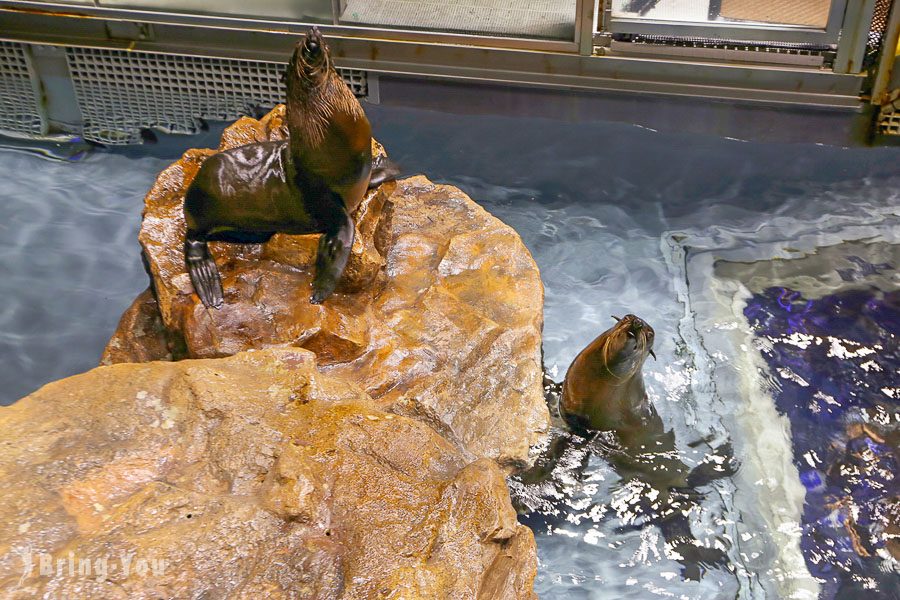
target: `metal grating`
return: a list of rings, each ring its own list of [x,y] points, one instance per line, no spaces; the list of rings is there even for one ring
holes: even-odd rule
[[[829,45],[802,44],[785,42],[764,42],[694,37],[673,37],[635,34],[615,34],[612,38],[618,41],[625,41],[635,44],[695,48],[701,48],[748,51],[764,53],[797,55],[804,56],[822,56],[834,51],[834,47]]]
[[[891,8],[892,0],[877,0],[874,9],[872,23],[869,32],[867,44],[867,55],[877,54],[880,48],[884,35],[886,31]]]
[[[881,107],[878,119],[878,133],[885,135],[900,136],[900,88],[892,92],[887,99],[885,104]]]
[[[84,120],[84,139],[111,145],[141,143],[141,129],[153,128],[172,133],[196,133],[201,127],[201,119],[233,120],[243,115],[253,114],[284,101],[286,92],[282,79],[285,63],[263,62],[89,48],[69,47],[67,51],[67,59],[76,95]],[[339,72],[357,97],[367,96],[366,72],[340,68]]]
[[[46,133],[46,124],[42,116],[35,87],[37,81],[35,77],[23,44],[0,41],[0,130],[22,134],[42,135]]]

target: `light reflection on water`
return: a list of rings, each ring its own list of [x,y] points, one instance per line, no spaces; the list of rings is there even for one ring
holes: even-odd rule
[[[674,429],[683,460],[690,465],[702,459],[709,446],[688,447],[689,443],[711,436],[718,443],[730,437],[731,414],[743,400],[734,394],[711,401],[697,385],[706,368],[696,360],[699,340],[684,338],[685,306],[679,298],[680,283],[666,263],[666,232],[682,231],[716,237],[723,246],[757,244],[753,232],[768,224],[790,241],[790,223],[823,219],[824,223],[850,222],[897,206],[900,154],[896,149],[854,150],[814,146],[775,146],[693,136],[670,136],[618,124],[575,124],[511,118],[457,116],[386,107],[367,107],[378,138],[409,173],[423,172],[436,181],[455,184],[520,233],[539,264],[546,289],[544,339],[545,361],[558,380],[577,352],[613,322],[609,315],[631,312],[655,327],[657,362],[649,361],[644,371],[648,392],[667,426]],[[73,166],[0,150],[5,177],[0,183],[0,284],[4,299],[0,312],[0,384],[8,402],[48,381],[93,367],[122,310],[145,285],[136,240],[142,198],[157,174],[178,152],[156,158],[136,152],[95,155]],[[591,454],[580,478],[564,475],[564,496],[552,506],[562,511],[542,526],[535,517],[540,563],[536,590],[542,598],[694,598],[775,597],[778,587],[771,582],[791,575],[764,570],[759,555],[778,552],[765,534],[746,556],[739,556],[736,523],[743,515],[733,505],[736,490],[759,496],[763,488],[738,490],[729,478],[705,487],[693,533],[730,546],[734,569],[713,569],[700,581],[683,581],[679,562],[667,557],[664,542],[655,527],[620,529],[621,521],[597,506],[609,505],[619,477],[603,458]]]

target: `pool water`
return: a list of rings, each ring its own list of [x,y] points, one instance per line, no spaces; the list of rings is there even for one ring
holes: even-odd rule
[[[549,499],[543,513],[524,518],[535,528],[540,560],[536,591],[543,598],[810,598],[839,596],[841,577],[816,565],[812,524],[823,518],[827,493],[835,496],[843,481],[810,484],[812,475],[796,467],[812,438],[838,439],[852,407],[843,404],[828,423],[794,408],[800,400],[767,386],[758,425],[780,445],[785,474],[768,487],[747,475],[766,466],[742,453],[753,438],[733,416],[743,410],[748,398],[726,386],[708,361],[712,347],[716,360],[747,378],[767,379],[765,372],[738,367],[739,354],[724,342],[728,328],[694,324],[696,300],[714,292],[718,281],[712,264],[703,268],[708,286],[687,277],[696,247],[738,249],[752,260],[772,260],[771,245],[788,247],[804,225],[831,232],[830,245],[859,221],[888,232],[900,225],[900,149],[848,149],[811,145],[775,145],[690,135],[668,135],[629,125],[443,114],[418,110],[373,106],[367,108],[376,136],[408,174],[424,173],[434,181],[456,185],[519,232],[540,267],[545,289],[544,354],[549,374],[559,380],[578,351],[613,323],[610,315],[637,314],[655,327],[657,361],[648,361],[643,372],[648,391],[667,427],[674,429],[684,463],[696,464],[716,445],[735,438],[740,474],[705,485],[690,518],[694,536],[726,551],[730,564],[709,569],[700,580],[686,580],[654,524],[625,526],[613,503],[625,493],[611,464],[598,455],[585,456],[586,466],[557,474],[563,496]],[[94,367],[123,309],[146,284],[136,239],[143,196],[158,172],[185,147],[215,145],[207,138],[120,152],[99,152],[73,163],[52,162],[34,154],[0,150],[4,178],[0,183],[0,284],[5,301],[0,309],[0,387],[6,404],[49,381]],[[823,297],[797,320],[780,305],[805,306],[803,297],[760,289],[735,316],[755,336],[783,336],[796,327],[815,327],[818,335],[851,336],[860,319],[870,324],[858,343],[895,349],[881,354],[879,378],[897,377],[895,301],[882,294],[845,302],[842,297]],[[788,361],[816,381],[827,381],[833,365],[816,358],[776,352],[762,356],[775,371]],[[853,563],[851,570],[880,573],[869,597],[896,597],[897,574],[884,572],[874,559]],[[837,380],[845,396],[876,377],[872,372]],[[795,444],[783,433],[782,419],[794,424]],[[872,325],[872,301],[880,302],[878,326]],[[846,492],[867,501],[869,491],[853,487]],[[897,397],[878,399],[896,409]],[[841,300],[840,316],[832,309]]]

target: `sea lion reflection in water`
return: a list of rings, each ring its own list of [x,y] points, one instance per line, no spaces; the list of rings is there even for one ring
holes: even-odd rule
[[[665,430],[662,420],[647,395],[641,371],[647,357],[653,355],[654,329],[642,319],[630,314],[622,318],[579,353],[569,368],[561,385],[545,379],[545,390],[553,414],[558,403],[559,418],[555,414],[550,443],[533,468],[513,478],[511,484],[519,512],[538,510],[551,519],[565,510],[554,503],[564,499],[552,478],[556,470],[562,470],[561,480],[580,480],[592,453],[598,453],[608,461],[620,477],[620,492],[625,492],[627,499],[616,508],[625,523],[645,526],[652,523],[659,526],[669,546],[676,552],[686,578],[698,579],[707,566],[727,564],[723,550],[695,544],[687,516],[697,506],[701,496],[694,488],[732,474],[730,446],[724,444],[693,469],[683,463],[676,447],[674,432]]]
[[[286,117],[289,133],[288,140],[254,143],[215,154],[204,162],[186,193],[184,209],[187,229],[184,247],[186,266],[195,290],[206,307],[220,307],[224,301],[220,276],[206,242],[265,243],[276,233],[297,234],[322,233],[317,255],[311,303],[321,303],[333,292],[348,260],[354,236],[354,224],[351,217],[367,190],[396,177],[396,168],[384,159],[376,160],[373,166],[371,127],[359,102],[333,67],[327,46],[317,28],[312,28],[296,46],[285,75],[287,87]]]

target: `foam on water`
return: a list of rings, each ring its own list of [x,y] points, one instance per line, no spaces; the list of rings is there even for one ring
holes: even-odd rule
[[[455,184],[519,232],[540,267],[546,290],[544,337],[545,363],[558,380],[578,351],[613,323],[610,314],[635,313],[655,327],[657,362],[649,361],[644,370],[648,391],[667,426],[675,430],[680,450],[689,464],[702,460],[704,445],[695,454],[686,444],[708,436],[720,441],[730,437],[731,415],[745,399],[737,394],[712,397],[702,379],[716,376],[699,361],[705,343],[722,332],[689,336],[684,274],[673,261],[678,240],[705,239],[713,246],[747,248],[784,239],[786,248],[799,224],[814,222],[822,232],[899,213],[900,153],[897,149],[846,149],[808,145],[778,146],[695,136],[672,136],[626,125],[450,115],[389,107],[367,107],[378,138],[407,173],[425,172],[432,180]],[[168,159],[102,154],[77,164],[53,163],[28,155],[0,151],[5,178],[0,183],[0,252],[2,256],[0,346],[6,359],[0,366],[0,381],[6,400],[12,400],[53,379],[92,367],[123,309],[146,284],[135,243],[142,197]],[[767,535],[744,557],[735,539],[742,514],[733,504],[736,491],[754,497],[761,513],[767,510],[758,490],[739,490],[730,478],[709,486],[693,531],[712,542],[731,539],[732,571],[714,568],[700,581],[683,581],[678,562],[667,557],[664,542],[654,526],[620,531],[621,522],[601,510],[617,492],[617,475],[604,459],[592,456],[581,480],[570,479],[562,514],[545,527],[536,526],[540,564],[536,590],[542,598],[773,598],[787,588],[770,585],[771,578],[793,578],[752,555],[780,553]],[[761,411],[769,431],[783,431],[770,400],[760,396],[772,412]],[[795,586],[795,598],[810,590]]]

